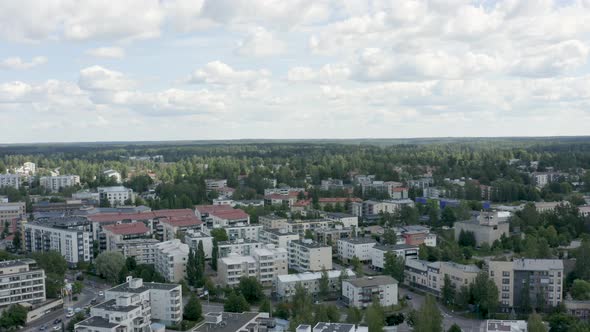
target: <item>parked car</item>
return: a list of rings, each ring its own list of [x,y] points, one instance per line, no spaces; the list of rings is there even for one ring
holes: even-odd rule
[[[95,298],[93,298],[90,302],[91,305],[95,305],[97,303],[97,299]]]
[[[411,300],[413,298],[409,295],[407,295],[404,297],[408,300]]]
[[[104,296],[104,292],[103,291],[99,291],[98,295],[100,296]]]
[[[82,311],[82,310],[83,309],[78,307],[74,309],[74,313],[78,313]]]
[[[62,319],[58,318],[54,320],[53,324],[56,325],[61,323],[62,321]]]
[[[56,331],[60,331],[61,329],[61,325],[57,325],[55,326],[54,326],[53,330]]]
[[[39,331],[44,331],[48,328],[47,327],[44,323],[44,325],[40,326]]]
[[[69,318],[73,317],[75,314],[73,311],[71,311],[67,313],[66,317]]]

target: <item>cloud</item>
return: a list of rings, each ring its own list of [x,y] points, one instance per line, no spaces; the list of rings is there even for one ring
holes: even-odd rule
[[[293,82],[305,82],[328,83],[332,83],[347,80],[351,73],[350,69],[346,65],[340,64],[327,64],[316,70],[314,70],[308,67],[300,66],[291,68],[287,74],[287,80]]]
[[[127,78],[120,72],[111,70],[96,65],[94,66],[88,67],[81,70],[78,84],[83,90],[100,91],[123,90],[132,88],[135,84],[133,81]]]
[[[33,58],[29,63],[25,61],[19,57],[13,57],[7,58],[1,61],[0,62],[0,69],[22,70],[29,69],[47,63],[48,59],[43,56],[38,56]]]
[[[100,47],[98,48],[90,49],[85,52],[86,54],[94,57],[105,58],[122,59],[125,55],[125,51],[123,48],[117,47]]]
[[[282,41],[277,39],[271,32],[262,27],[257,27],[252,29],[246,38],[239,42],[236,51],[237,54],[247,56],[258,57],[262,57],[279,55],[285,52],[286,48],[286,44]]]
[[[233,85],[238,84],[251,83],[263,78],[271,76],[270,71],[264,70],[255,71],[251,70],[235,70],[228,65],[220,61],[208,62],[203,68],[197,70],[187,79],[187,83],[199,84],[201,83],[221,85]]]
[[[579,40],[568,40],[551,46],[535,49],[524,55],[513,65],[513,73],[517,75],[540,77],[553,76],[565,73],[581,67],[587,63],[589,52],[589,47]]]

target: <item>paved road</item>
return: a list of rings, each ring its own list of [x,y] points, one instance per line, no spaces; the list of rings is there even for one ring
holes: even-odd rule
[[[98,297],[98,291],[109,288],[109,286],[92,282],[86,282],[81,294],[78,295],[78,301],[71,301],[68,299],[64,300],[64,310],[57,310],[49,313],[27,325],[23,331],[28,332],[39,331],[41,326],[44,325],[47,327],[46,331],[50,331],[54,328],[53,322],[58,318],[63,320],[66,325],[69,319],[65,317],[66,315],[66,311],[68,307],[81,308],[89,304],[91,300]]]
[[[471,319],[466,318],[456,315],[445,308],[442,305],[438,304],[440,310],[443,317],[443,326],[445,331],[449,329],[454,324],[459,325],[464,332],[476,332],[480,331],[480,328],[484,321],[483,320]],[[399,288],[400,297],[404,297],[408,295],[412,296],[410,301],[409,306],[417,310],[422,306],[425,300],[425,296],[412,292],[405,288]],[[398,327],[398,332],[412,331],[412,329],[405,322]]]

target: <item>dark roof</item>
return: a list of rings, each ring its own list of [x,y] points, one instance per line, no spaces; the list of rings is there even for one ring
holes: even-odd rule
[[[150,289],[171,290],[179,286],[178,284],[155,283],[153,282],[143,282],[143,286],[136,288],[130,288],[128,283],[124,283],[114,287],[108,290],[109,291],[119,292],[140,293]]]
[[[366,287],[370,287],[383,285],[398,284],[397,280],[389,276],[381,275],[376,276],[364,277],[353,279],[345,280],[350,283],[354,286],[358,288]]]
[[[317,323],[313,330],[315,331],[322,332],[350,332],[355,327],[353,324],[339,323],[330,323],[321,322]]]
[[[203,324],[194,330],[196,332],[208,332],[212,331],[219,332],[235,332],[258,316],[260,314],[254,312],[234,313],[222,312],[222,323],[215,325],[208,323]]]
[[[379,245],[375,245],[374,248],[379,250],[386,251],[391,251],[405,249],[418,249],[419,247],[420,246],[404,244],[388,245],[383,245],[377,244]]]
[[[105,328],[112,329],[119,326],[119,324],[111,323],[107,320],[101,317],[97,316],[94,316],[87,319],[76,324],[76,326],[84,326],[101,328]]]

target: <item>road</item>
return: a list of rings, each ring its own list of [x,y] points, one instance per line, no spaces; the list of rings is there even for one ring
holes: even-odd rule
[[[449,311],[444,307],[437,303],[443,317],[443,323],[444,331],[448,330],[453,324],[457,324],[465,332],[479,332],[481,325],[485,322],[481,320],[464,318]],[[410,294],[411,299],[409,304],[411,308],[418,310],[423,304],[425,300],[425,296],[413,292],[405,288],[400,287],[399,290],[400,298]],[[412,331],[413,329],[404,322],[404,323],[398,326],[398,332]]]
[[[82,293],[78,295],[78,301],[72,301],[66,298],[64,301],[64,310],[57,310],[49,313],[27,325],[23,331],[28,332],[39,331],[41,326],[44,325],[47,327],[47,332],[54,328],[53,322],[58,318],[63,320],[66,325],[69,319],[65,317],[67,308],[69,307],[78,308],[82,308],[89,304],[91,300],[98,297],[98,292],[110,287],[108,285],[85,281]]]

